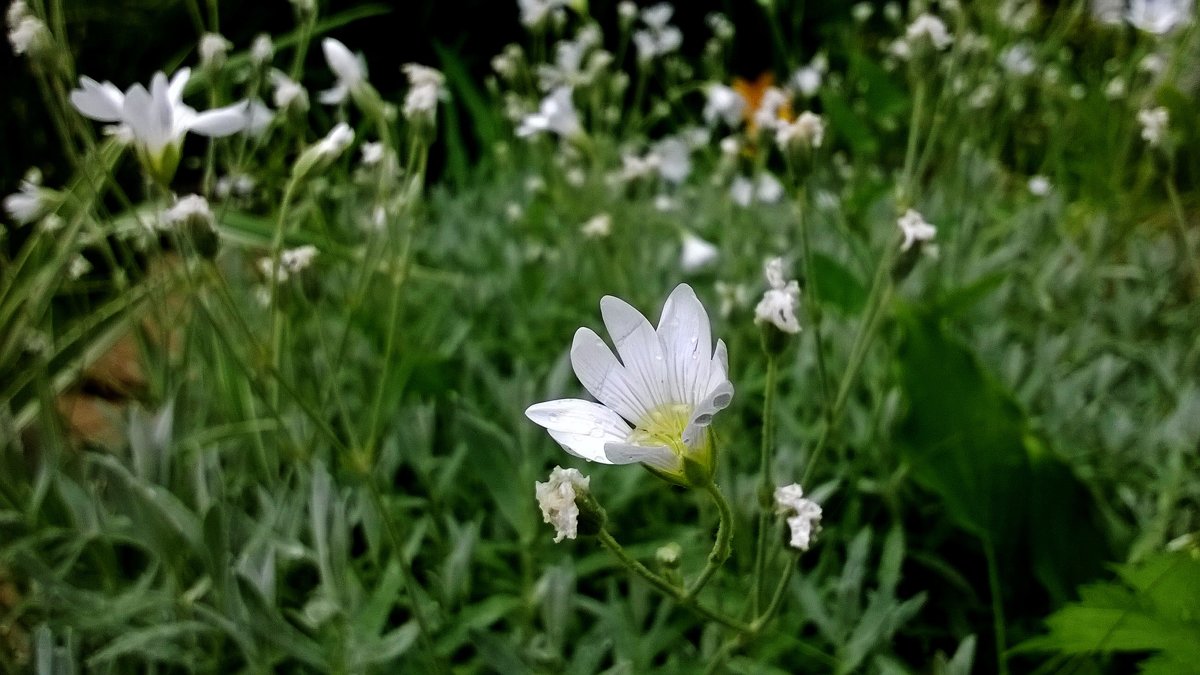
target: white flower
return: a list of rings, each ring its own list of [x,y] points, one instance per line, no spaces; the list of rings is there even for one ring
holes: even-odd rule
[[[1131,0],[1126,17],[1129,23],[1140,30],[1159,35],[1166,34],[1191,21],[1193,10],[1192,0]]]
[[[559,10],[567,4],[565,0],[518,0],[521,23],[529,28],[535,28],[541,25],[553,11]]]
[[[22,0],[15,0],[10,5],[6,13],[6,19],[8,30],[8,39],[15,55],[22,55],[34,51],[43,46],[49,45],[51,41],[51,35],[45,23],[30,11],[27,3]]]
[[[77,280],[92,269],[92,264],[81,254],[74,257],[69,265],[68,272],[70,279]]]
[[[742,118],[746,105],[745,99],[732,88],[721,83],[711,83],[706,88],[706,103],[702,114],[706,124],[713,125],[718,119],[731,127],[736,126]]]
[[[43,216],[50,206],[47,192],[40,185],[40,173],[32,169],[21,182],[18,191],[5,197],[3,201],[4,210],[13,220],[20,224],[28,224]]]
[[[679,184],[686,180],[692,169],[689,147],[685,142],[677,138],[668,138],[656,144],[654,153],[658,158],[658,170],[663,179],[670,183]]]
[[[720,302],[719,312],[722,317],[729,317],[735,309],[747,306],[752,299],[752,289],[745,284],[729,283],[722,281],[717,281],[714,286]]]
[[[538,112],[525,116],[516,130],[517,136],[523,138],[547,131],[567,138],[579,135],[582,131],[572,99],[572,90],[568,87],[559,87],[542,100]]]
[[[673,7],[666,3],[660,3],[642,10],[640,17],[649,29],[635,31],[633,35],[634,44],[638,54],[638,59],[644,63],[648,62],[678,50],[682,43],[682,32],[676,27],[668,24],[673,14]]]
[[[808,65],[800,68],[792,75],[792,82],[801,95],[808,99],[812,97],[819,91],[823,78],[823,74],[827,71],[828,63],[826,57],[822,54],[818,54]]]
[[[535,495],[543,515],[544,522],[552,525],[555,529],[555,543],[559,543],[565,538],[573,540],[577,538],[579,510],[576,500],[580,493],[586,492],[590,485],[590,477],[583,476],[579,471],[573,468],[564,469],[557,465],[551,472],[547,482],[535,481]]]
[[[314,147],[320,159],[329,160],[339,157],[354,141],[354,132],[345,122],[336,125]]]
[[[229,174],[221,177],[216,181],[215,190],[216,195],[222,199],[227,199],[232,196],[244,197],[250,195],[256,185],[255,180],[250,174]]]
[[[859,23],[865,23],[872,16],[874,9],[873,5],[869,2],[860,2],[851,7],[851,12],[853,19]]]
[[[690,232],[684,232],[680,260],[680,268],[686,273],[692,273],[707,267],[716,261],[719,256],[719,249],[713,244],[701,238]]]
[[[120,125],[118,133],[128,135],[137,146],[142,160],[150,171],[160,178],[169,179],[179,160],[179,152],[185,135],[190,132],[213,137],[227,136],[244,129],[247,123],[246,101],[200,113],[182,102],[183,91],[190,76],[190,69],[184,67],[168,81],[161,71],[153,75],[149,91],[140,84],[135,84],[123,93],[110,82],[99,83],[89,77],[81,77],[79,88],[71,92],[70,99],[75,108],[91,119]]]
[[[906,28],[905,37],[911,43],[915,43],[925,38],[936,50],[944,50],[952,44],[953,39],[942,20],[934,15],[924,13],[915,18],[911,24]]]
[[[1142,109],[1137,114],[1137,120],[1142,125],[1141,137],[1152,147],[1161,145],[1166,136],[1169,126],[1169,111],[1162,106],[1150,109]]]
[[[292,80],[280,70],[273,70],[270,75],[270,80],[273,87],[273,102],[276,108],[281,110],[290,109],[300,113],[308,110],[309,106],[309,100],[307,92],[303,86],[297,82]]]
[[[48,27],[43,21],[28,11],[26,4],[18,1],[11,5],[7,14],[8,30],[7,36],[14,54],[19,56],[28,53],[36,53],[39,47],[50,45],[51,37]]]
[[[432,119],[436,113],[437,104],[443,93],[444,77],[440,71],[432,68],[414,63],[408,63],[401,68],[409,80],[410,86],[403,103],[403,113],[408,120],[420,119]]]
[[[754,124],[761,131],[776,131],[780,125],[787,123],[783,114],[791,103],[788,95],[781,89],[772,86],[767,88],[763,93],[758,106],[753,115]]]
[[[617,6],[617,12],[619,19],[623,22],[628,22],[636,18],[638,10],[636,3],[629,0],[621,0]]]
[[[1037,68],[1037,63],[1034,57],[1032,46],[1027,41],[1006,46],[1001,52],[998,58],[1001,66],[1008,75],[1020,78],[1030,76]]]
[[[1138,65],[1139,70],[1153,76],[1161,74],[1165,69],[1167,65],[1167,61],[1161,54],[1155,53],[1149,53],[1141,59]]]
[[[738,176],[733,179],[730,188],[730,196],[734,203],[742,207],[749,207],[753,202],[768,203],[776,203],[781,199],[784,193],[784,188],[782,184],[773,174],[765,172],[760,174],[756,182],[744,176]]]
[[[1043,197],[1049,194],[1052,186],[1048,178],[1042,175],[1031,176],[1028,182],[1028,189],[1031,194],[1038,197]]]
[[[803,497],[803,491],[800,485],[794,483],[786,486],[778,487],[775,492],[775,498],[777,513],[788,516],[787,523],[791,531],[790,546],[803,551],[807,551],[814,535],[820,531],[820,523],[822,515],[822,508],[816,502]]]
[[[346,150],[353,143],[355,135],[353,130],[344,121],[333,128],[319,141],[308,148],[298,157],[292,170],[294,175],[299,176],[307,175],[312,170],[326,167]]]
[[[606,213],[601,213],[591,218],[580,226],[580,230],[584,237],[590,239],[604,238],[610,235],[612,226],[612,219],[610,215]]]
[[[666,479],[687,484],[683,463],[686,459],[711,472],[712,448],[707,429],[715,414],[729,405],[735,390],[727,377],[727,353],[724,343],[718,340],[714,351],[708,315],[690,286],[681,283],[667,299],[656,330],[644,316],[623,300],[607,295],[601,301],[601,313],[620,360],[595,332],[585,327],[576,331],[571,351],[572,366],[581,383],[600,403],[573,398],[536,404],[527,409],[526,416],[546,429],[569,453],[594,462],[609,464],[641,463]]]
[[[319,252],[315,246],[309,245],[304,245],[296,248],[285,250],[281,253],[280,260],[280,264],[288,273],[299,273],[308,267]]]
[[[166,225],[176,226],[190,221],[195,222],[203,222],[211,226],[216,222],[208,202],[203,196],[192,194],[178,199],[174,205],[164,213],[164,221]]]
[[[783,197],[784,192],[784,188],[781,182],[772,173],[764,172],[759,175],[758,182],[756,186],[755,195],[757,200],[763,203],[771,204],[776,203]]]
[[[199,41],[198,50],[202,68],[219,68],[224,62],[228,52],[232,47],[232,43],[223,36],[217,33],[208,32],[203,35]]]
[[[802,330],[795,313],[800,299],[800,290],[797,280],[784,281],[783,262],[781,258],[775,257],[767,260],[763,269],[769,287],[755,309],[755,324],[760,325],[768,323],[786,333],[795,334]]]
[[[247,134],[255,138],[260,137],[264,134],[274,119],[274,112],[269,108],[259,99],[251,99],[247,104],[244,112],[245,116],[245,130]]]
[[[1093,18],[1100,23],[1108,25],[1117,25],[1122,22],[1125,6],[1124,0],[1090,0],[1089,5],[1089,10]]]
[[[270,36],[266,34],[259,34],[252,42],[250,53],[251,62],[260,68],[267,66],[273,60],[275,52],[275,48]]]
[[[1127,84],[1124,78],[1120,76],[1114,76],[1105,86],[1104,91],[1105,97],[1111,100],[1116,100],[1124,97],[1127,92]]]
[[[385,151],[385,145],[381,142],[366,142],[360,147],[361,155],[361,163],[365,166],[373,166],[379,163],[383,159]]]
[[[360,57],[355,56],[342,42],[332,38],[325,38],[322,42],[322,49],[330,70],[335,74],[337,81],[331,89],[321,92],[319,99],[321,103],[328,105],[335,105],[343,103],[349,95],[364,85],[367,76],[365,61]]]
[[[735,34],[735,27],[733,23],[725,14],[715,12],[707,15],[705,20],[707,24],[712,31],[714,36],[719,40],[728,41],[732,40]]]
[[[925,221],[922,215],[914,209],[908,209],[896,222],[902,233],[903,239],[901,251],[907,251],[917,242],[932,241],[936,234],[936,227]]]
[[[776,143],[784,151],[795,148],[802,149],[811,149],[820,147],[823,141],[825,130],[825,123],[822,117],[809,111],[804,111],[792,122],[781,121],[776,130]]]
[[[673,199],[669,194],[661,193],[654,197],[653,204],[654,208],[661,212],[669,212],[678,210],[680,205],[677,200]]]

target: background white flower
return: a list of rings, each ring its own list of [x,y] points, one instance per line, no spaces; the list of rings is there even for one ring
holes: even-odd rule
[[[755,309],[755,324],[761,325],[769,323],[785,333],[794,334],[802,330],[795,313],[800,299],[800,290],[797,280],[784,281],[783,262],[779,257],[768,259],[764,266],[764,274],[769,286]]]
[[[787,515],[787,523],[791,531],[790,546],[803,551],[807,551],[815,534],[820,531],[820,522],[822,515],[822,508],[815,502],[803,497],[803,491],[800,485],[795,483],[777,488],[774,495],[777,511],[780,515]]]
[[[711,448],[706,432],[714,414],[730,404],[734,387],[727,377],[726,345],[718,339],[714,350],[708,314],[689,285],[681,284],[668,296],[657,329],[631,305],[610,295],[601,300],[602,316],[620,359],[594,331],[585,327],[576,332],[571,351],[571,363],[580,382],[600,403],[577,399],[566,399],[535,404],[526,411],[527,417],[548,430],[567,452],[593,462],[609,464],[643,463],[666,477],[681,480],[684,457],[711,468]]]
[[[121,125],[118,134],[127,134],[138,147],[151,170],[167,178],[174,170],[185,134],[193,132],[212,137],[228,136],[244,129],[249,121],[246,111],[247,103],[243,102],[199,113],[182,101],[183,91],[190,77],[190,69],[184,67],[169,80],[160,70],[152,77],[149,90],[137,83],[123,93],[110,82],[99,83],[89,77],[80,77],[80,87],[70,93],[70,101],[83,115],[95,120]]]
[[[707,267],[716,261],[719,256],[719,249],[713,244],[701,238],[690,232],[684,232],[680,260],[680,268],[687,273],[695,272]]]
[[[337,81],[331,89],[321,92],[319,96],[320,102],[327,105],[336,105],[341,103],[367,80],[366,63],[361,58],[353,54],[345,44],[333,38],[325,38],[322,42],[322,49],[330,70],[335,74]]]
[[[542,513],[544,522],[552,525],[555,529],[554,543],[560,543],[564,538],[573,540],[577,538],[579,509],[575,499],[590,488],[590,477],[584,476],[576,469],[556,466],[551,472],[547,482],[535,481],[535,495]]]
[[[907,251],[917,242],[931,241],[936,235],[936,227],[925,221],[922,215],[914,209],[908,209],[896,222],[902,233],[903,239],[901,251]]]
[[[572,99],[572,90],[568,87],[559,87],[541,101],[538,112],[525,116],[516,131],[518,137],[529,137],[542,132],[551,132],[563,137],[577,136],[582,130]]]

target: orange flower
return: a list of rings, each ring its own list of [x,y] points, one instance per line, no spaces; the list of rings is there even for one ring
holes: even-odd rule
[[[732,88],[747,102],[743,113],[751,139],[757,132],[757,123],[754,116],[761,106],[764,93],[776,83],[772,72],[764,72],[753,80],[737,77],[733,79]],[[778,118],[790,122],[795,116],[789,101],[778,109]]]

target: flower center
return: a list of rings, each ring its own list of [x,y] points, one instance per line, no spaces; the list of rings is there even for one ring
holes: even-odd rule
[[[664,446],[680,457],[695,452],[683,442],[682,435],[690,420],[691,406],[677,403],[663,405],[650,411],[640,422],[628,438],[628,443],[644,446]]]

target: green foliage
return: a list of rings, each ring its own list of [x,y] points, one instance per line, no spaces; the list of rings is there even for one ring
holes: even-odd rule
[[[1118,653],[1152,653],[1139,662],[1139,672],[1157,675],[1188,672],[1200,658],[1200,616],[1196,613],[1200,604],[1200,561],[1193,550],[1157,554],[1141,562],[1116,566],[1117,580],[1087,585],[1082,588],[1080,600],[1066,605],[1047,619],[1047,634],[1028,640],[1016,648],[1021,651],[1038,652],[1050,651],[1070,656],[1111,655]]]

